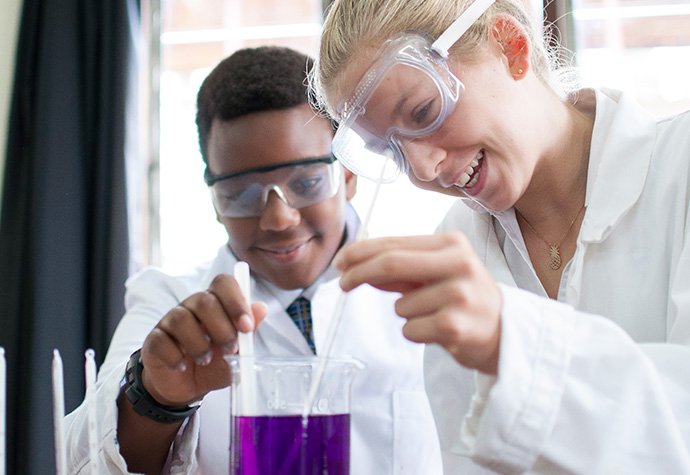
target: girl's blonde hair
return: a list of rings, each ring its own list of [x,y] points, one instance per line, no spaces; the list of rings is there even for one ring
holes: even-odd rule
[[[370,48],[378,48],[386,39],[405,31],[420,33],[432,39],[437,38],[470,5],[470,0],[334,0],[325,18],[319,55],[309,78],[311,99],[316,108],[333,116],[334,100],[344,94],[340,82],[343,73],[357,53]],[[494,4],[478,19],[451,49],[450,54],[470,60],[475,57],[488,40],[493,18],[500,16],[513,17],[523,28],[532,46],[531,61],[533,71],[561,97],[566,97],[575,87],[573,69],[569,65],[568,55],[563,48],[547,47],[551,39],[548,27],[542,38],[541,29],[535,30],[533,23],[520,0],[496,0]]]

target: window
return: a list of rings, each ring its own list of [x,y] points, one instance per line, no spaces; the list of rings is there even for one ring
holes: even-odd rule
[[[573,0],[572,20],[576,55],[577,65],[584,82],[589,85],[610,87],[633,93],[641,104],[657,116],[663,116],[690,109],[690,27],[690,2],[675,0]]]
[[[172,272],[180,271],[212,257],[226,239],[224,229],[216,222],[208,192],[202,180],[203,164],[198,149],[195,122],[195,97],[201,82],[217,62],[241,47],[274,44],[288,46],[316,56],[322,16],[322,0],[152,0],[143,3],[160,6],[160,122],[160,162],[152,171],[160,173],[160,180],[153,174],[154,184],[160,183],[158,202],[148,207],[160,222],[153,224],[149,240],[154,246],[154,252],[146,261]],[[644,107],[661,116],[690,108],[690,14],[690,2],[677,0],[545,0],[546,10],[559,12],[545,15],[547,20],[565,19],[561,32],[567,47],[575,52],[576,64],[585,85],[612,87],[632,92]],[[381,188],[369,229],[369,236],[418,234],[432,232],[454,199],[418,189],[404,179]],[[358,191],[353,203],[363,219],[366,215],[376,187],[371,182],[360,179]],[[524,0],[533,14],[541,20],[542,1]]]
[[[226,240],[224,228],[216,222],[208,191],[203,181],[203,163],[199,152],[195,122],[196,95],[202,81],[215,65],[238,48],[272,44],[288,46],[313,56],[317,54],[322,17],[322,0],[207,0],[202,3],[194,0],[161,0],[160,138],[160,194],[159,199],[160,241],[157,258],[152,258],[153,263],[171,272],[181,271],[215,256],[217,250]],[[415,234],[431,232],[451,204],[452,198],[421,191],[403,179],[381,188],[369,228],[369,236],[388,234]],[[353,204],[364,220],[376,187],[370,182],[360,179]]]

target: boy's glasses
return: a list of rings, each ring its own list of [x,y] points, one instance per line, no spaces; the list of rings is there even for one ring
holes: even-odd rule
[[[236,173],[214,176],[209,173],[205,174],[205,181],[211,189],[213,203],[219,215],[225,218],[236,218],[257,217],[261,215],[267,203],[269,194],[272,192],[292,208],[299,209],[316,204],[332,197],[337,193],[342,179],[342,170],[333,155],[311,158],[251,169]]]

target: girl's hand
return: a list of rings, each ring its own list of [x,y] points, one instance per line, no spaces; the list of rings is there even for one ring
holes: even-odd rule
[[[403,335],[411,341],[423,343],[437,343],[446,349],[461,365],[490,374],[496,374],[498,365],[500,334],[501,291],[463,234],[456,232],[425,236],[380,238],[356,242],[341,250],[333,261],[342,274],[340,284],[345,292],[365,283],[383,290],[399,292],[403,295],[396,303],[396,312],[407,321],[403,328]]]

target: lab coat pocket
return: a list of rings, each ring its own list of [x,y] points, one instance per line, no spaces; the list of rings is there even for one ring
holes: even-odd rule
[[[439,444],[435,426],[426,393],[421,390],[407,390],[393,392],[394,436],[393,444],[394,464],[393,474],[398,475],[433,475],[442,473],[442,468]]]

